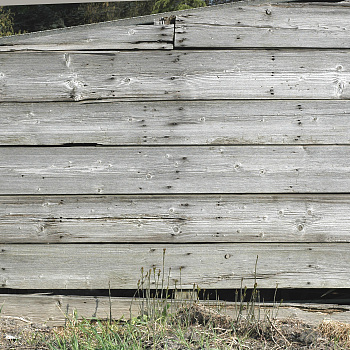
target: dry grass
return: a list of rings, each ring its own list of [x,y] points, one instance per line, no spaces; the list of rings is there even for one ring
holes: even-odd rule
[[[69,350],[98,350],[163,349],[173,350],[192,349],[250,349],[254,350],[265,349],[316,349],[321,350],[350,349],[349,331],[350,325],[332,321],[325,321],[316,328],[295,320],[273,321],[268,318],[253,321],[243,317],[235,320],[217,311],[197,303],[190,303],[179,308],[173,315],[157,318],[138,317],[128,321],[78,321],[74,318],[64,327],[49,328],[28,323],[22,320],[2,317],[0,324],[1,339],[0,346],[2,350],[16,349]]]
[[[199,303],[194,288],[191,294],[194,298],[181,304],[174,303],[167,287],[165,276],[160,270],[153,269],[145,273],[141,268],[141,278],[138,283],[137,302],[140,307],[138,317],[127,320],[112,320],[111,311],[109,320],[79,320],[76,314],[68,318],[65,327],[50,328],[33,324],[20,318],[0,317],[0,350],[26,349],[51,350],[137,350],[152,349],[157,350],[210,349],[214,350],[225,349],[249,349],[254,350],[271,349],[304,349],[333,350],[350,349],[350,339],[349,335],[350,325],[332,321],[325,321],[316,328],[294,319],[279,321],[274,319],[275,313],[267,314],[261,313],[257,303],[261,301],[255,280],[252,296],[246,301],[246,288],[243,288],[243,280],[241,289],[236,295],[236,318],[230,318],[222,312],[222,306],[218,303],[209,307]],[[151,293],[150,285],[156,285],[155,293]],[[165,251],[163,251],[163,271]]]
[[[321,333],[329,338],[331,338],[337,340],[342,343],[345,343],[350,345],[350,324],[348,324],[336,321],[324,320],[318,327]]]

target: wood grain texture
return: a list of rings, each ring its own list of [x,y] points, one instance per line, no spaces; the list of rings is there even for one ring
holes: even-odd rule
[[[349,120],[350,116],[350,101],[343,100],[337,101],[306,101],[300,100],[248,101],[198,101],[136,102],[101,101],[78,103],[74,102],[38,103],[0,103],[0,145],[55,145],[70,144],[131,145],[153,145],[254,144],[350,144]]]
[[[102,26],[90,25],[73,27],[42,32],[38,35],[30,33],[21,35],[1,38],[0,43],[0,52],[28,50],[44,51],[81,50],[116,50],[125,49],[129,50],[136,49],[173,49],[174,25],[150,25],[128,26],[115,26],[111,21],[109,26]]]
[[[169,277],[169,287],[179,286],[180,277],[182,287],[189,289],[198,284],[200,288],[239,288],[243,277],[247,287],[252,288],[255,276],[260,288],[272,288],[278,284],[279,288],[350,288],[350,271],[345,268],[350,262],[350,248],[348,243],[310,244],[291,244],[228,243],[224,244],[198,244],[194,245],[182,244],[171,245],[167,244],[105,244],[101,245],[91,244],[28,244],[0,245],[0,284],[3,288],[24,289],[32,289],[36,288],[47,289],[107,289],[110,281],[111,289],[120,289],[137,288],[137,282],[141,277],[141,267],[146,271],[154,267],[163,269],[163,249],[166,249],[165,256],[164,271]],[[256,276],[254,272],[257,256],[259,257]]]
[[[170,273],[170,287],[181,282],[183,288],[191,288],[194,282],[202,288],[239,288],[243,277],[249,287],[253,287],[255,262],[258,255],[258,286],[264,288],[343,288],[349,288],[350,274],[346,267],[350,261],[349,246],[350,166],[349,127],[350,70],[348,9],[345,5],[300,5],[235,6],[235,11],[225,12],[230,7],[216,7],[212,11],[184,12],[176,29],[176,41],[184,50],[162,50],[172,48],[173,26],[116,26],[112,23],[90,27],[85,27],[0,39],[0,127],[0,146],[0,160],[0,288],[27,289],[107,289],[110,282],[112,289],[136,288],[141,269],[162,268],[163,249],[167,249],[165,270]],[[87,301],[90,314],[97,311],[95,299]],[[59,146],[77,143],[80,147],[31,147],[36,145]],[[187,50],[196,46],[210,50]],[[95,144],[115,147],[90,147]],[[244,47],[253,49],[224,50]]]
[[[166,147],[54,147],[16,147],[2,148],[0,155],[0,174],[1,180],[0,195],[38,194],[149,194],[200,193],[289,193],[308,192],[317,193],[350,192],[349,162],[350,154],[350,147],[346,146],[224,146],[182,147]]]
[[[109,318],[110,310],[110,303],[108,297],[78,296],[34,294],[26,295],[11,295],[1,294],[0,301],[3,306],[1,317],[5,318],[16,318],[21,317],[28,321],[41,324],[43,323],[50,326],[61,326],[65,325],[67,318],[73,319],[73,312],[76,311],[78,319],[95,319],[104,320]],[[116,319],[130,319],[130,306],[131,308],[131,315],[136,318],[139,314],[139,303],[129,298],[117,297],[119,298],[111,298],[112,316]]]
[[[211,12],[194,12],[178,16],[176,23],[175,46],[179,48],[197,48],[201,47],[208,48],[242,48],[246,47],[259,48],[275,48],[279,47],[298,48],[350,48],[348,37],[350,32],[350,13],[349,3],[331,4],[324,4],[320,3],[314,4],[281,4],[273,5],[267,3],[258,5],[251,4],[228,8],[222,7],[217,8],[213,7]]]
[[[105,319],[109,318],[110,306],[109,299],[105,297],[74,296],[58,295],[33,294],[25,295],[11,295],[1,294],[0,301],[3,306],[0,318],[17,320],[21,317],[30,322],[37,323],[44,323],[50,326],[63,326],[67,317],[72,318],[74,309],[77,313],[74,317],[89,319]],[[324,320],[331,320],[350,323],[350,309],[348,305],[284,303],[278,307],[277,319],[294,318],[308,323],[309,324],[316,325]],[[111,297],[112,318],[117,319],[130,319],[130,307],[132,317],[139,316],[140,301],[127,298]],[[200,304],[212,308],[217,311],[218,306],[223,308],[223,313],[234,318],[237,317],[237,306],[231,302],[226,302],[222,305],[216,301],[214,306],[211,302],[201,301]],[[275,306],[270,303],[258,304],[257,302],[256,306],[260,311],[262,317],[267,313],[272,317],[275,313]],[[178,305],[192,305],[187,301],[172,301],[172,309],[175,311]]]
[[[34,196],[0,197],[0,243],[144,243],[242,243],[255,242],[259,243],[286,242],[304,243],[309,242],[350,242],[350,219],[347,214],[350,210],[350,197],[346,195],[255,195],[155,196]]]
[[[350,95],[350,73],[349,68],[350,56],[348,51],[321,51],[285,50],[193,51],[165,51],[149,50],[141,54],[137,51],[80,53],[44,52],[25,52],[3,53],[0,57],[0,101],[16,102],[53,101],[73,101],[105,99],[137,100],[256,99],[348,99]],[[27,64],[23,71],[23,62]]]

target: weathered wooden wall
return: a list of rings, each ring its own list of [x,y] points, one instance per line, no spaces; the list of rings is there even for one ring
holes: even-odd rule
[[[349,288],[350,238],[350,50],[350,9],[348,3],[320,4],[292,4],[237,3],[229,5],[178,13],[175,24],[149,24],[149,19],[139,19],[140,23],[107,23],[5,38],[0,39],[0,283],[6,289],[107,289],[136,288],[141,268],[162,267],[163,248],[166,248],[165,269],[171,268],[169,279],[170,288],[177,284],[181,270],[183,288],[190,288],[194,283],[205,288],[239,288],[242,277],[250,287],[255,277],[263,288]],[[10,309],[20,299],[5,297]],[[253,269],[258,256],[257,277]]]

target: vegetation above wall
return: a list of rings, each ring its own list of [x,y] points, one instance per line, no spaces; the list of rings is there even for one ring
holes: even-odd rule
[[[13,18],[10,10],[0,7],[0,36],[12,35],[14,33],[13,26]]]

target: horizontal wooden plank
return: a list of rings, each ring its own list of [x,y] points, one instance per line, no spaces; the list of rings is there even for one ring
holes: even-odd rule
[[[94,143],[102,145],[134,145],[233,144],[350,144],[349,120],[350,116],[350,101],[345,100],[331,101],[304,101],[300,100],[248,101],[190,101],[144,102],[108,102],[98,101],[90,103],[63,102],[49,103],[0,103],[0,145],[52,145]]]
[[[159,100],[232,99],[348,99],[350,95],[350,73],[349,68],[350,56],[348,51],[259,50],[211,51],[169,51],[149,50],[141,54],[137,51],[80,53],[44,52],[24,52],[4,53],[0,55],[0,101],[24,102],[43,101],[75,101],[110,98],[117,99]]]
[[[109,26],[102,26],[90,25],[53,30],[42,32],[38,35],[31,33],[1,38],[0,43],[0,52],[24,50],[34,50],[38,51],[45,50],[49,50],[53,51],[60,50],[93,50],[148,49],[173,49],[174,25],[150,25],[128,26],[115,26],[111,21]]]
[[[347,174],[350,170],[350,147],[346,146],[208,146],[198,147],[192,146],[180,147],[163,147],[5,147],[0,150],[0,175],[2,183],[0,194],[4,195],[27,194],[146,194],[203,193],[289,193],[308,192],[317,193],[350,192],[350,178]]]
[[[5,294],[0,294],[0,303],[3,305],[0,319],[6,319],[10,318],[14,322],[36,323],[39,324],[43,323],[50,326],[63,326],[66,321],[66,316],[73,318],[73,310],[77,311],[75,315],[78,319],[105,319],[109,318],[111,305],[112,315],[113,319],[130,319],[130,308],[132,317],[138,316],[140,309],[140,300],[132,300],[131,298],[111,297],[111,304],[108,297],[71,296],[59,295],[31,294],[27,295]],[[267,313],[272,318],[275,314],[278,319],[292,318],[306,322],[311,325],[316,325],[324,320],[331,320],[350,323],[350,310],[349,305],[283,303],[276,308],[276,305],[269,303],[260,304],[256,302],[256,309],[260,308],[260,313],[262,320]],[[215,310],[220,310],[222,314],[237,318],[236,314],[239,309],[233,302],[215,302],[201,301],[200,304]],[[175,313],[179,305],[191,305],[191,301],[169,301],[170,306],[169,312],[173,311]]]
[[[211,12],[194,12],[177,16],[175,40],[175,46],[179,48],[221,48],[242,48],[247,47],[258,48],[275,48],[279,47],[300,48],[350,48],[348,39],[350,31],[350,18],[349,3],[325,4],[320,3],[314,4],[307,3],[301,4],[279,4],[275,5],[267,4],[244,4],[236,8],[213,7]]]
[[[128,289],[137,288],[137,284],[141,277],[141,267],[146,271],[155,268],[164,270],[166,282],[170,287],[179,286],[189,289],[198,284],[200,288],[240,288],[242,277],[249,288],[253,286],[255,277],[260,288],[275,288],[277,283],[280,288],[350,288],[350,272],[346,267],[350,262],[350,247],[348,243],[311,244],[243,243],[239,244],[228,243],[224,244],[142,244],[105,244],[101,245],[91,244],[28,244],[0,245],[0,286],[4,288],[25,289],[107,289],[110,283],[112,289]],[[255,263],[258,255],[257,274],[255,275]],[[165,249],[165,262],[163,268],[163,249]],[[155,286],[155,282],[151,277],[151,285]]]
[[[106,243],[167,243],[181,243],[258,242],[262,243],[275,242],[350,242],[350,218],[346,215],[350,210],[350,195],[273,195],[224,195],[188,196],[177,196],[32,196],[0,197],[0,243],[81,243],[85,242]]]
[[[76,311],[77,313],[75,317],[89,319],[106,319],[110,317],[110,304],[112,308],[112,317],[116,319],[130,319],[130,306],[131,308],[131,315],[136,318],[139,314],[139,304],[135,301],[133,302],[131,298],[115,297],[111,298],[111,303],[107,297],[53,295],[37,294],[22,295],[10,294],[0,294],[0,302],[3,306],[0,318],[13,318],[18,320],[19,317],[31,322],[40,324],[44,323],[50,326],[63,326],[67,321],[66,315],[71,319],[73,318],[73,312]]]

